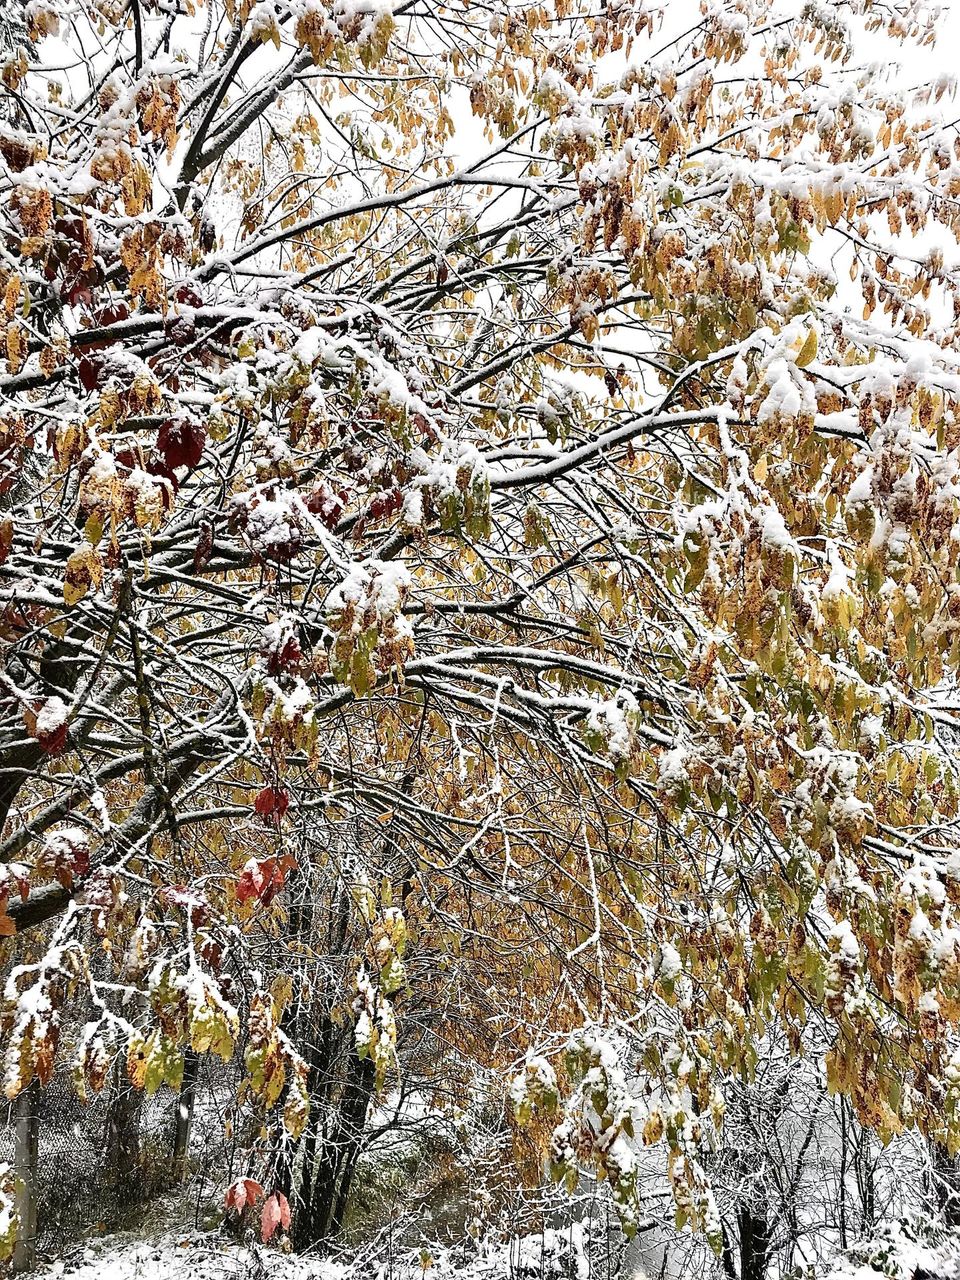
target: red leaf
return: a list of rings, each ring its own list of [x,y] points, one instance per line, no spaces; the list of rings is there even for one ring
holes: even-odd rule
[[[285,790],[265,787],[257,795],[254,802],[254,808],[258,815],[265,818],[272,818],[275,822],[279,823],[289,807],[289,794]]]
[[[43,857],[52,870],[57,880],[69,889],[77,876],[86,877],[90,870],[90,852],[88,840],[84,833],[74,828],[63,829],[47,835]]]
[[[95,314],[94,318],[98,327],[109,327],[129,318],[129,309],[125,302],[119,300],[112,304],[103,306]]]
[[[291,1220],[291,1211],[286,1197],[281,1193],[276,1193],[280,1211],[280,1222],[283,1229],[285,1230],[289,1228]]]
[[[325,480],[319,480],[314,484],[313,488],[306,501],[307,509],[313,514],[318,515],[326,526],[331,529],[335,527],[343,511],[347,495],[343,492],[336,493]]]
[[[379,520],[391,515],[400,509],[403,504],[403,495],[398,487],[393,488],[374,497],[367,508],[366,516],[371,520]]]
[[[93,304],[93,292],[82,276],[75,278],[72,284],[62,286],[61,291],[61,298],[65,299],[70,306],[75,306],[82,302],[87,305]]]
[[[167,338],[173,345],[181,347],[189,345],[196,340],[196,325],[182,316],[174,316],[165,323],[165,334]]]
[[[78,374],[81,384],[86,391],[91,392],[97,388],[102,367],[102,361],[85,356],[80,359],[78,366]]]
[[[197,545],[194,554],[194,570],[197,574],[205,567],[209,560],[213,549],[213,530],[210,522],[202,525]]]
[[[54,231],[56,235],[67,240],[71,240],[81,245],[85,244],[86,236],[86,228],[83,219],[72,217],[60,216],[55,219],[54,226]]]
[[[177,302],[196,308],[203,306],[203,299],[193,286],[186,284],[182,284],[177,287],[174,295]]]
[[[246,864],[237,882],[235,893],[238,902],[242,903],[257,897],[266,907],[270,904],[285,885],[287,875],[296,865],[296,860],[290,855],[283,855],[279,857],[269,857],[258,861],[252,857]]]
[[[67,724],[63,723],[55,731],[48,733],[38,732],[37,739],[42,749],[47,755],[56,756],[62,753],[66,747],[68,728]]]
[[[281,1225],[283,1214],[279,1201],[280,1197],[274,1193],[264,1202],[261,1218],[261,1235],[264,1243],[269,1242],[277,1227]],[[287,1214],[289,1222],[289,1208],[287,1208]]]
[[[164,509],[170,509],[173,499],[179,488],[179,480],[174,469],[168,465],[162,456],[153,455],[145,468],[150,474],[168,482],[169,488],[164,487],[163,496]]]
[[[283,673],[295,673],[299,670],[302,659],[302,652],[298,637],[284,627],[278,625],[267,629],[266,637],[260,651],[265,659],[268,673],[273,676]]]
[[[247,1204],[252,1204],[262,1195],[263,1191],[262,1185],[250,1178],[241,1178],[229,1187],[224,1198],[225,1208],[234,1212],[239,1215]]]
[[[262,875],[259,864],[256,859],[250,859],[245,866],[243,871],[237,882],[235,890],[235,895],[238,902],[243,903],[259,895],[262,884]]]
[[[196,940],[196,946],[197,952],[214,974],[219,974],[221,969],[223,948],[216,940],[202,933],[198,933]],[[222,990],[224,984],[220,983]]]
[[[30,889],[29,881],[23,873],[25,869],[20,864],[12,863],[7,865],[6,870],[8,878],[13,881],[20,895],[21,901],[26,901],[29,895]]]
[[[206,439],[206,428],[202,423],[189,419],[171,419],[164,422],[160,428],[157,439],[157,449],[163,457],[167,467],[174,469],[181,466],[194,467],[200,462]]]

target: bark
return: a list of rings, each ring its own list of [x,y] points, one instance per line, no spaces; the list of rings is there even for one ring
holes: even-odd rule
[[[756,1208],[752,1206],[741,1205],[737,1213],[740,1254],[740,1280],[765,1280],[771,1242],[770,1229],[765,1207]]]
[[[350,1055],[347,1081],[330,1131],[324,1136],[318,1167],[304,1227],[304,1245],[315,1245],[337,1234],[342,1228],[348,1198],[361,1148],[364,1127],[375,1084],[375,1069],[373,1061]]]
[[[32,1270],[36,1263],[37,1213],[37,1191],[40,1085],[35,1078],[19,1095],[14,1105],[15,1121],[15,1142],[14,1171],[20,1182],[16,1199],[19,1227],[12,1260],[12,1270],[16,1274]]]
[[[960,1227],[960,1161],[957,1156],[951,1155],[941,1143],[931,1141],[931,1178],[936,1206],[943,1217],[945,1225],[951,1228]]]
[[[866,1132],[859,1128],[855,1154],[857,1183],[861,1204],[862,1218],[861,1231],[865,1234],[869,1233],[875,1225],[876,1215],[876,1194],[873,1164],[870,1153],[869,1138]]]
[[[173,1178],[178,1182],[184,1181],[188,1170],[189,1141],[193,1118],[199,1067],[199,1059],[197,1053],[188,1048],[185,1052],[183,1077],[179,1097],[173,1148]]]
[[[141,1192],[141,1163],[140,1124],[143,1096],[142,1090],[137,1089],[118,1071],[115,1077],[114,1089],[107,1122],[107,1163],[120,1205],[136,1204]]]

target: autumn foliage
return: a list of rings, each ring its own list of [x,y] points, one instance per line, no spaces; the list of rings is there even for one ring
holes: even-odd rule
[[[494,1089],[521,1166],[532,1144],[555,1178],[573,1185],[584,1168],[607,1179],[626,1230],[637,1224],[636,1146],[661,1148],[680,1220],[717,1241],[717,1217],[701,1154],[722,1126],[726,1085],[751,1076],[773,1028],[800,1054],[822,1055],[830,1084],[882,1136],[912,1128],[960,1150],[960,789],[956,675],[960,657],[960,376],[958,372],[960,151],[945,80],[911,90],[852,56],[858,40],[892,51],[933,38],[913,4],[754,2],[496,5],[220,0],[182,6],[34,0],[3,66],[0,281],[5,356],[0,417],[0,930],[6,1094],[69,1065],[81,1090],[101,1090],[118,1063],[138,1088],[181,1087],[184,1051],[245,1057],[239,1105],[258,1117],[250,1174],[225,1194],[231,1214],[257,1206],[264,1240],[311,1220],[315,1235],[340,1229],[348,1167],[322,1161],[318,1106],[340,1107],[332,1130],[347,1161],[375,1094],[404,1077],[449,1098],[453,1085]],[[334,1062],[343,1082],[333,1100],[318,1083]]]

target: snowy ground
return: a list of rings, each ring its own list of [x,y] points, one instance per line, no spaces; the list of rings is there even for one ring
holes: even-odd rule
[[[901,1223],[880,1225],[870,1240],[856,1245],[836,1260],[829,1273],[828,1280],[877,1280],[878,1276],[888,1277],[892,1280],[922,1280],[923,1275],[940,1280],[958,1280],[960,1276],[960,1233],[938,1234],[927,1238]]]
[[[237,1244],[216,1233],[192,1235],[169,1234],[148,1243],[119,1235],[88,1243],[64,1259],[42,1266],[34,1273],[36,1280],[508,1280],[542,1280],[563,1275],[564,1280],[589,1280],[589,1267],[583,1248],[583,1230],[575,1224],[572,1229],[552,1230],[521,1240],[453,1251],[435,1250],[435,1257],[418,1251],[397,1257],[375,1242],[349,1260],[291,1255],[278,1248]]]
[[[108,1237],[102,1241],[87,1245],[75,1254],[38,1269],[35,1275],[43,1280],[165,1280],[327,1280],[346,1280],[349,1269],[325,1259],[295,1258],[276,1249],[240,1246],[215,1235],[187,1237],[167,1237],[150,1242]]]
[[[348,1262],[327,1257],[294,1256],[278,1248],[233,1243],[217,1233],[191,1235],[169,1234],[148,1243],[120,1235],[89,1243],[64,1259],[40,1266],[35,1280],[508,1280],[547,1280],[590,1280],[589,1262],[564,1230],[509,1243],[496,1243],[467,1254],[438,1251],[435,1259],[417,1254],[389,1258],[374,1244]],[[881,1224],[870,1241],[856,1245],[820,1273],[823,1280],[960,1280],[960,1234],[927,1236],[898,1224]]]

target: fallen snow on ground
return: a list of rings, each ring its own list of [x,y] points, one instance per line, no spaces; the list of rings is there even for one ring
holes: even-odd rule
[[[582,1228],[577,1224],[562,1230],[549,1230],[509,1242],[489,1241],[478,1246],[453,1250],[441,1249],[384,1257],[385,1250],[375,1243],[350,1260],[285,1253],[282,1249],[233,1242],[218,1234],[167,1235],[147,1243],[126,1237],[109,1237],[89,1243],[65,1259],[40,1266],[34,1280],[505,1280],[589,1280]],[[819,1274],[828,1280],[960,1280],[960,1234],[899,1222],[880,1224],[871,1238],[838,1255]]]
[[[924,1275],[941,1280],[960,1280],[960,1237],[954,1232],[924,1230],[923,1225],[898,1222],[880,1222],[871,1238],[854,1246],[835,1260],[825,1280],[876,1280],[880,1277],[887,1277],[891,1280],[913,1280]]]
[[[587,1280],[588,1269],[582,1225],[575,1224],[562,1230],[548,1229],[517,1241],[487,1243],[454,1250],[439,1248],[390,1256],[388,1262],[374,1244],[347,1262],[328,1257],[289,1254],[278,1248],[232,1242],[217,1233],[194,1235],[168,1235],[146,1243],[126,1237],[108,1237],[89,1243],[66,1258],[39,1267],[34,1280],[503,1280],[509,1274],[519,1280]]]
[[[38,1280],[193,1280],[345,1280],[351,1273],[350,1269],[329,1259],[291,1256],[278,1250],[229,1242],[216,1235],[186,1237],[167,1237],[149,1242],[132,1242],[128,1239],[109,1239],[91,1244],[67,1258],[40,1268],[35,1274]]]

